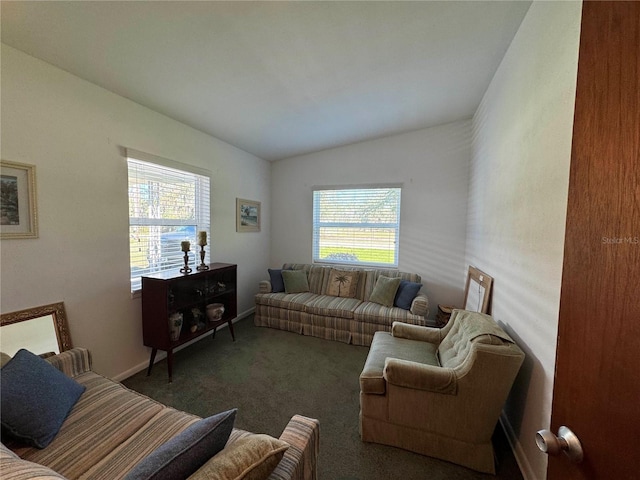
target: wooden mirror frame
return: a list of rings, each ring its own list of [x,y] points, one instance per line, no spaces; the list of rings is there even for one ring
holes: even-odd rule
[[[479,311],[481,313],[489,313],[490,309],[490,300],[493,278],[473,266],[469,266],[469,270],[465,287],[464,302],[464,308],[466,309],[469,296],[470,287],[472,281],[485,289]]]
[[[47,305],[40,306],[0,315],[0,327],[50,315],[52,316],[59,349],[62,352],[73,348],[67,322],[66,312],[63,301]]]

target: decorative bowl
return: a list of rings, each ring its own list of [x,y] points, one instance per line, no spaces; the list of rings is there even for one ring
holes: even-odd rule
[[[221,320],[225,309],[224,305],[220,303],[214,303],[206,306],[206,311],[207,317],[210,322],[213,322]]]

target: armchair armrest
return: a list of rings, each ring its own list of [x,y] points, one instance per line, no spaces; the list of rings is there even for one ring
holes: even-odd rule
[[[91,356],[89,350],[85,348],[81,348],[77,347],[60,353],[56,355],[46,358],[46,361],[50,363],[65,374],[72,378],[86,372],[91,371],[92,363]]]
[[[410,324],[396,321],[392,323],[392,328],[391,333],[393,337],[426,342],[434,344],[439,344],[442,339],[442,329]]]
[[[452,369],[440,367],[409,361],[392,358],[386,358],[383,375],[386,381],[390,384],[407,388],[422,390],[443,394],[455,395],[457,392],[457,377]]]
[[[259,282],[259,293],[271,293],[272,289],[271,282],[268,280],[263,280]]]
[[[411,304],[410,311],[412,314],[427,317],[429,313],[429,304],[428,297],[424,294],[418,294],[414,299]]]
[[[294,415],[288,423],[280,437],[280,440],[287,442],[290,446],[285,453],[282,459],[276,468],[269,477],[269,479],[311,480],[317,480],[317,463],[319,452],[319,424],[318,420],[298,415]]]

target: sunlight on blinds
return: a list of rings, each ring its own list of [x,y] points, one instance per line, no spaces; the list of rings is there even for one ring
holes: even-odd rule
[[[398,248],[401,189],[397,187],[375,188],[315,189],[313,193],[313,261],[318,262],[386,266],[398,266]]]
[[[184,264],[180,241],[187,240],[195,246],[197,231],[210,231],[210,177],[134,159],[128,157],[128,177],[130,236],[130,258],[132,291],[138,290],[141,286],[140,276],[180,267]],[[196,255],[193,250],[190,255]]]

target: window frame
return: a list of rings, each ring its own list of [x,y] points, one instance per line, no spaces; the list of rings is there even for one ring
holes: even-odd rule
[[[312,187],[312,263],[317,264],[337,264],[357,266],[397,269],[399,264],[400,246],[401,211],[402,184],[365,184],[367,185],[317,186]],[[316,193],[322,191],[338,191],[351,190],[355,191],[362,190],[380,190],[383,189],[398,189],[396,218],[394,222],[388,223],[342,222],[344,221],[330,222],[321,222],[318,218],[321,214],[319,206],[320,198]],[[318,231],[319,228],[365,228],[394,229],[395,233],[393,241],[394,248],[393,257],[393,263],[386,263],[370,261],[351,261],[347,259],[334,259],[320,258],[320,235]]]
[[[133,270],[132,243],[131,227],[144,226],[171,227],[193,227],[193,235],[184,238],[191,242],[191,255],[193,261],[197,255],[196,248],[197,231],[205,230],[209,235],[211,224],[211,171],[178,162],[154,155],[127,148],[124,151],[124,156],[127,163],[127,191],[129,226],[129,256],[130,286],[133,299],[141,295],[141,277],[160,273],[182,267],[181,263],[170,264],[164,267],[147,269],[135,277]],[[195,219],[182,219],[135,217],[131,217],[131,207],[130,160],[139,164],[147,164],[153,167],[177,171],[179,175],[193,176],[193,180],[196,185],[195,201],[193,206],[195,213]]]

